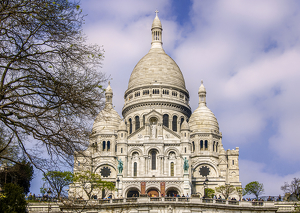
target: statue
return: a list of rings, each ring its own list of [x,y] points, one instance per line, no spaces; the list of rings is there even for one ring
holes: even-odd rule
[[[151,134],[152,138],[156,138],[156,125],[154,124],[152,125],[151,126]]]
[[[117,169],[118,167],[119,174],[121,174],[123,170],[123,163],[121,159],[118,159],[118,164]]]
[[[185,172],[187,172],[189,167],[188,159],[185,157],[184,162],[184,166],[183,167]]]

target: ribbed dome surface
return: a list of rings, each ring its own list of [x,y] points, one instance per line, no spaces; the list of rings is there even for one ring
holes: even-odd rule
[[[96,133],[111,133],[115,130],[118,130],[119,124],[120,126],[121,119],[119,115],[116,111],[117,110],[113,109],[110,105],[108,105],[98,114],[93,125],[93,132],[96,131]]]
[[[193,132],[201,131],[199,132],[210,132],[210,130],[215,130],[219,131],[219,127],[218,122],[214,114],[213,113],[208,107],[204,105],[200,105],[192,114],[189,120],[189,122],[190,130]]]
[[[176,63],[171,57],[166,54],[162,48],[151,48],[148,54],[145,55],[137,64],[133,70],[130,77],[128,88],[129,89],[140,86],[146,86],[152,84],[157,84],[168,85],[178,87],[186,91],[184,78],[180,69]]]

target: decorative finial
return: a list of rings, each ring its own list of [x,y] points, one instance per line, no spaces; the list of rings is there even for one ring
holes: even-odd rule
[[[203,84],[203,80],[201,80],[201,84]]]
[[[156,15],[156,16],[158,15],[156,14],[160,12],[157,10],[155,11]]]
[[[110,86],[110,81],[108,81],[108,85]]]

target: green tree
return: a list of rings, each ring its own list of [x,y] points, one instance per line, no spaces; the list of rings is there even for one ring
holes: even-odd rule
[[[249,183],[245,186],[245,188],[244,189],[246,194],[251,194],[255,195],[256,199],[258,199],[259,195],[263,194],[264,190],[263,184],[258,182],[259,181],[254,181]]]
[[[51,188],[55,196],[57,196],[58,199],[60,199],[63,194],[63,189],[68,186],[73,182],[73,173],[68,171],[50,171],[46,173],[45,173],[43,178],[42,178],[44,182],[43,188]]]
[[[0,198],[0,212],[10,213],[25,212],[26,212],[26,207],[27,203],[26,202],[23,188],[17,185],[12,183],[7,183],[9,184],[5,184],[3,188],[4,192],[2,196]]]
[[[0,109],[0,126],[4,132],[10,133],[0,146],[0,158],[16,162],[15,158],[11,155],[5,154],[14,142],[21,150],[39,169],[43,162],[42,156],[25,147],[25,143],[36,141],[36,151],[40,151],[42,146],[48,153],[52,159],[62,158],[71,162],[70,157],[75,151],[80,150],[87,145],[90,131],[88,123],[99,111],[103,105],[103,90],[101,85],[106,81],[104,74],[98,71],[103,57],[103,49],[96,45],[87,45],[85,36],[82,32],[82,25],[84,21],[84,16],[77,2],[64,0],[1,0],[0,5]]]
[[[229,184],[225,184],[215,188],[217,192],[221,193],[225,199],[229,199],[227,198],[235,191],[235,187]]]
[[[210,188],[205,188],[205,197],[209,198],[213,198],[215,193],[215,190],[214,190]]]
[[[3,170],[0,170],[0,182],[3,186],[7,183],[13,183],[18,185],[24,189],[24,193],[26,194],[29,192],[30,188],[30,183],[33,178],[34,171],[32,166],[31,163],[24,160],[20,161],[22,162],[10,164],[3,167]]]
[[[81,187],[84,191],[90,200],[93,192],[94,193],[95,191],[106,190],[111,190],[109,191],[115,190],[115,186],[114,183],[108,181],[104,181],[102,180],[100,175],[98,174],[93,173],[89,171],[83,171],[74,174],[74,184]]]
[[[242,198],[245,194],[246,196],[246,193],[244,189],[245,188],[240,187],[236,187],[235,189],[238,195],[240,200],[242,200]]]

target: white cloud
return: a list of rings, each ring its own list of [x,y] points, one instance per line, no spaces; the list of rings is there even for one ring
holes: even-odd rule
[[[278,196],[279,194],[284,195],[284,193],[280,188],[284,183],[285,182],[291,182],[291,181],[294,177],[298,177],[300,176],[300,172],[299,171],[295,173],[282,176],[277,174],[272,173],[268,173],[266,172],[267,166],[266,164],[253,161],[245,160],[241,160],[239,161],[240,171],[240,181],[242,182],[242,186],[245,187],[245,185],[253,181],[257,181],[261,183],[263,183],[264,187],[265,190],[263,195],[261,196]],[[244,196],[247,197],[248,195]]]

